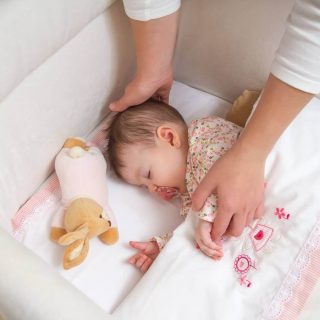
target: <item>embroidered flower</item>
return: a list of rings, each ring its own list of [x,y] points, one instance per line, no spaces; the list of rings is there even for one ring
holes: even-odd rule
[[[277,217],[278,215],[278,219],[281,220],[282,218],[288,220],[290,218],[290,214],[286,213],[284,208],[276,208],[276,209],[274,213]]]

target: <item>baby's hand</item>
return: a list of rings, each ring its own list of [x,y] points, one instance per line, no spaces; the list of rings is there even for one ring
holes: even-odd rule
[[[156,192],[156,193],[161,199],[169,201],[170,200],[178,196],[179,195],[179,191],[175,188],[171,187],[163,187],[159,186],[161,187],[156,187],[154,192]]]
[[[214,260],[218,260],[222,258],[223,254],[221,246],[219,246],[211,239],[211,235],[212,223],[204,220],[200,219],[197,226],[195,235],[196,241],[201,251],[208,256],[213,258]]]
[[[137,253],[129,259],[129,263],[135,266],[139,269],[144,273],[147,271],[155,259],[158,255],[160,251],[156,241],[142,242],[140,242],[130,241],[131,248],[132,247],[140,251]]]

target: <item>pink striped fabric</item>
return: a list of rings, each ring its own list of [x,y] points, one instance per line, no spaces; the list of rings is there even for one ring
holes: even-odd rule
[[[262,319],[269,320],[296,320],[303,309],[307,300],[318,281],[320,281],[320,220],[319,218],[316,224],[301,248],[299,253],[294,262],[291,266],[280,287],[273,298],[270,305],[265,310]]]
[[[278,320],[293,320],[297,319],[305,304],[312,291],[320,278],[320,242],[318,242],[316,247],[310,247],[311,252],[308,260],[301,272],[299,281],[295,287],[293,288],[291,297],[285,302],[283,306],[283,310]]]

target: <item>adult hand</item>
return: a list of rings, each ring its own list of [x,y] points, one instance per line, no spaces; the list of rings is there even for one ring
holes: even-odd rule
[[[118,100],[111,103],[109,108],[113,111],[119,112],[124,110],[131,106],[137,105],[142,103],[151,97],[162,100],[168,104],[170,90],[173,82],[172,67],[172,62],[176,39],[179,12],[177,11],[169,15],[156,19],[152,19],[148,21],[139,21],[130,19],[135,42],[136,56],[136,74],[134,80],[128,84],[122,97]]]
[[[192,196],[193,209],[199,211],[207,198],[212,193],[216,194],[218,201],[218,207],[216,216],[211,233],[212,239],[218,244],[220,244],[221,236],[227,232],[228,235],[239,236],[247,225],[255,218],[259,218],[263,215],[264,203],[264,161],[252,159],[236,144],[230,150],[213,165]]]
[[[137,77],[127,85],[124,95],[118,100],[111,103],[109,107],[112,111],[119,112],[123,111],[129,107],[140,104],[144,102],[151,97],[158,99],[166,103],[169,101],[169,96],[173,81],[173,78],[171,70],[161,77],[157,77],[153,79],[141,79]]]
[[[217,215],[212,230],[212,238],[218,244],[222,235],[227,231],[230,235],[239,236],[245,227],[255,218],[261,218],[264,208],[264,170],[265,160],[277,140],[296,116],[310,100],[313,95],[290,86],[276,77],[270,74],[262,95],[250,120],[235,145],[221,158],[215,163],[192,196],[194,210],[199,210],[210,193],[216,193],[218,200]]]

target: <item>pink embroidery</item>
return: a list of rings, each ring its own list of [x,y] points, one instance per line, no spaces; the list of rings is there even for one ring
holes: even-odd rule
[[[250,269],[251,267],[255,269],[256,269],[255,261],[254,263],[248,255],[242,254],[243,255],[239,255],[235,260],[234,264],[234,268],[237,273],[243,274],[247,273]]]
[[[238,279],[241,286],[244,286],[248,288],[250,287],[252,283],[251,282],[247,277],[247,273],[250,269],[251,267],[255,269],[256,269],[255,262],[252,262],[251,258],[248,255],[242,254],[235,259],[234,266],[234,268],[237,273],[240,273],[240,277]]]
[[[270,239],[273,233],[273,228],[267,226],[262,224],[258,224],[250,231],[249,235],[250,239],[252,242],[254,249],[257,251],[261,250],[267,243]]]
[[[252,284],[251,281],[246,278],[246,274],[241,274],[239,278],[238,279],[241,286],[245,286],[249,288],[251,285]]]
[[[287,220],[290,218],[290,214],[289,214],[284,211],[285,209],[283,208],[279,209],[281,208],[276,208],[275,212],[273,213],[281,220],[283,218]]]

